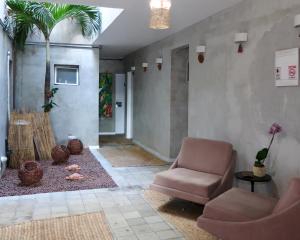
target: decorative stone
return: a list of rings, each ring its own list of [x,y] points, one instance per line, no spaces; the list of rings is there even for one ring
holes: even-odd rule
[[[72,156],[73,155],[79,155],[81,154],[83,150],[83,146],[82,142],[78,139],[70,139],[68,143],[68,148]]]
[[[21,179],[21,184],[25,186],[30,186],[39,183],[43,176],[43,171],[40,164],[38,162],[34,161],[27,161],[22,163],[18,174],[20,181]]]
[[[62,145],[57,145],[52,149],[51,154],[53,160],[53,164],[59,164],[67,162],[70,156],[70,152],[66,146]]]

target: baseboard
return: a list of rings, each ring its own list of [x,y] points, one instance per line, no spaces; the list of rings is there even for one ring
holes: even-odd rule
[[[116,132],[101,132],[100,131],[99,136],[110,136],[117,135]]]
[[[89,146],[88,148],[92,150],[99,150],[100,149],[99,145],[94,145],[96,146]]]
[[[156,151],[144,145],[138,141],[134,140],[133,139],[133,143],[144,149],[146,151],[152,154],[162,160],[167,162],[171,163],[175,161],[175,159],[173,159],[166,157],[162,155]]]

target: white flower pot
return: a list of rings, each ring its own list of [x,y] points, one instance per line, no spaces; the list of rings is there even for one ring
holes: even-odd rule
[[[261,167],[253,166],[253,172],[254,176],[259,177],[264,177],[266,174],[266,170],[265,166]]]

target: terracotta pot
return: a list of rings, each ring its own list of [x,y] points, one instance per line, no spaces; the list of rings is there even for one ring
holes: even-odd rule
[[[266,174],[266,170],[265,166],[257,167],[259,166],[253,166],[253,172],[254,176],[259,177],[264,177]]]
[[[22,163],[19,171],[18,176],[21,181],[21,184],[25,186],[28,186],[39,183],[43,176],[43,171],[40,164],[38,162],[34,161],[27,161],[23,163]]]
[[[81,154],[83,150],[83,146],[82,142],[78,139],[70,139],[68,143],[68,148],[72,156],[73,155],[79,155]]]
[[[53,160],[53,164],[58,164],[62,163],[67,162],[70,156],[70,152],[66,146],[62,145],[57,145],[52,149],[51,154]]]

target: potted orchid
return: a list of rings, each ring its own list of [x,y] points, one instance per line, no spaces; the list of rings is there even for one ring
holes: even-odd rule
[[[279,124],[275,123],[273,123],[269,131],[269,134],[273,135],[269,144],[268,148],[264,148],[257,153],[255,163],[253,167],[253,172],[254,176],[260,177],[264,177],[266,174],[266,169],[264,164],[266,159],[268,155],[273,142],[276,134],[281,132],[282,130],[281,126]]]

